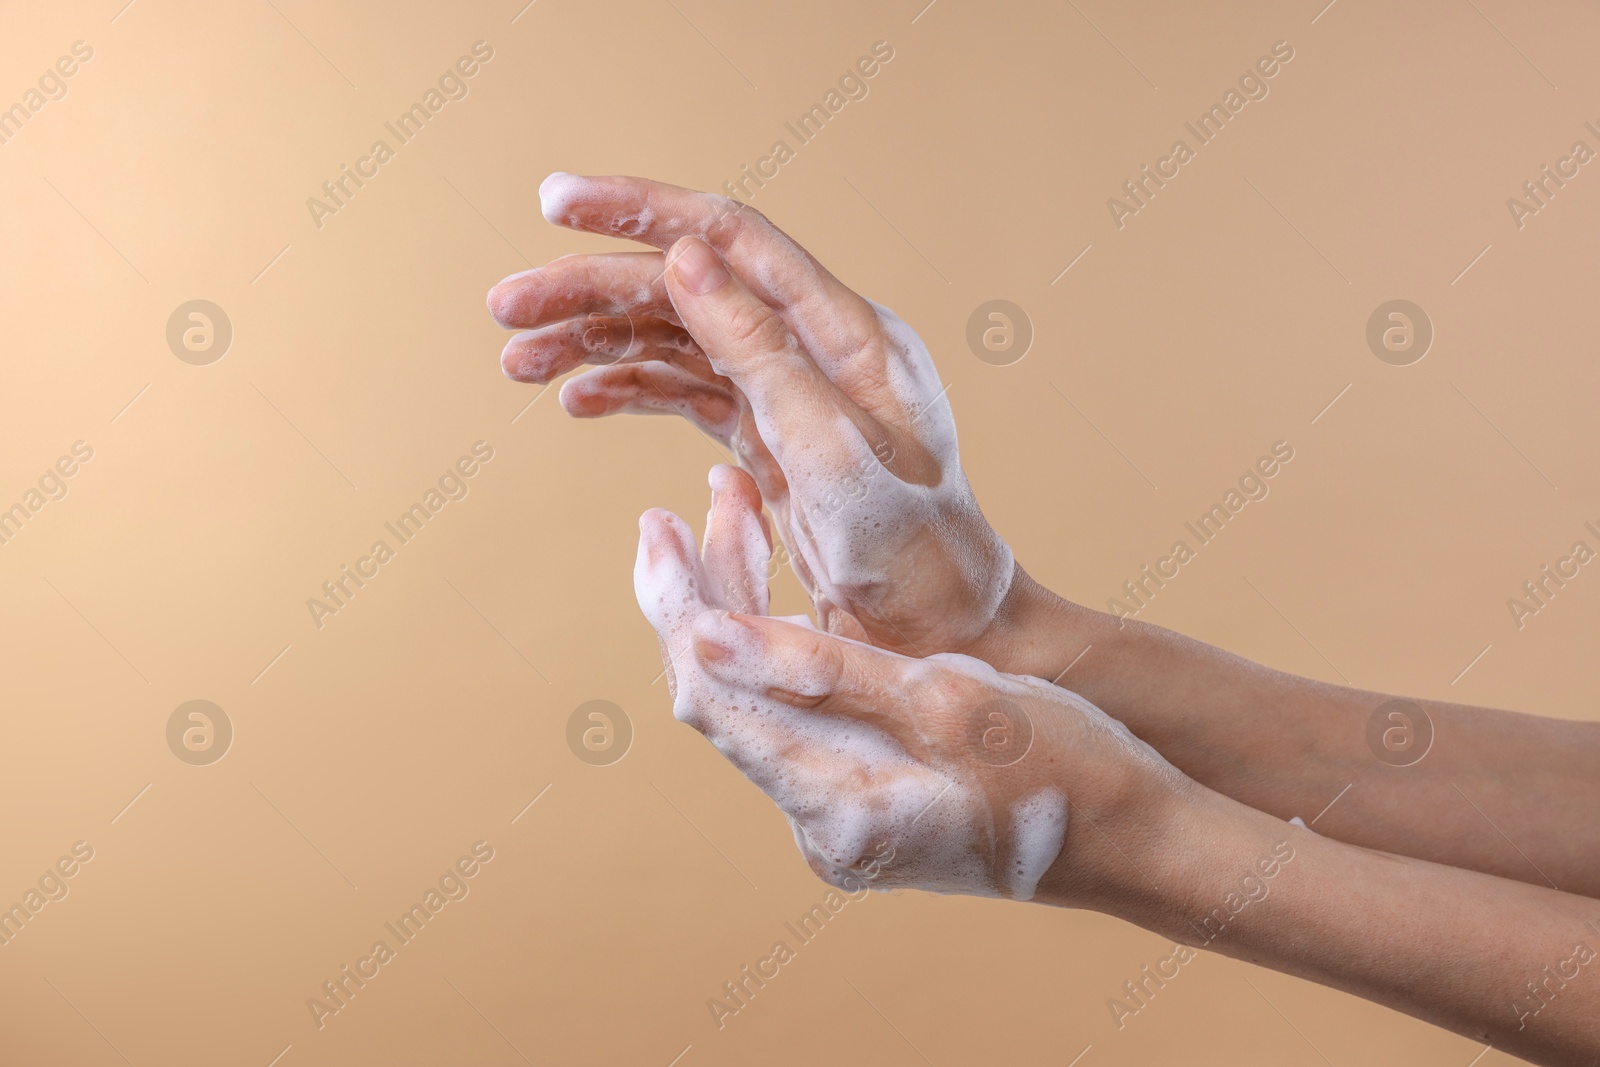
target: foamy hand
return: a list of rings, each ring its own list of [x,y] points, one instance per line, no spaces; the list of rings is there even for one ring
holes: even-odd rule
[[[1122,727],[1076,696],[1038,681],[1001,674],[980,661],[952,653],[916,660],[814,629],[808,621],[765,617],[767,549],[756,486],[743,472],[723,465],[712,472],[713,499],[702,552],[682,519],[659,509],[644,514],[634,580],[639,601],[661,642],[677,718],[699,730],[788,816],[801,850],[817,875],[837,886],[905,887],[1029,900],[1062,851],[1068,824],[1067,782],[1093,793],[1090,810],[1101,813],[1108,782],[1132,780],[1162,762]]]
[[[968,652],[1005,665],[1004,642],[995,636],[1005,600],[1020,575],[1008,547],[983,518],[959,464],[953,419],[928,351],[916,334],[890,311],[853,293],[759,213],[726,198],[633,178],[589,178],[555,173],[540,186],[544,215],[554,223],[601,234],[628,237],[671,252],[570,256],[501,282],[489,295],[489,306],[502,325],[521,328],[501,356],[508,376],[544,383],[582,364],[605,364],[567,381],[559,396],[569,414],[592,418],[621,412],[681,414],[729,447],[760,487],[823,628],[905,653]]]

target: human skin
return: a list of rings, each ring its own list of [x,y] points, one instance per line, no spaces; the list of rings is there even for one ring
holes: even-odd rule
[[[641,606],[660,639],[677,718],[695,728],[785,812],[811,869],[835,887],[905,887],[996,896],[1102,911],[1169,937],[1350,992],[1540,1063],[1588,1063],[1600,1050],[1600,902],[1523,883],[1342,844],[1239,803],[1194,782],[1089,701],[1031,676],[1008,675],[960,653],[914,659],[815,629],[809,623],[765,617],[767,544],[756,486],[744,473],[722,466],[712,472],[713,501],[700,552],[683,520],[657,509],[643,516],[635,582]],[[1043,818],[1018,819],[1028,807]]]
[[[826,629],[909,655],[962,652],[1004,671],[1060,682],[1122,722],[1194,781],[1272,816],[1312,820],[1318,832],[1349,843],[1600,898],[1600,724],[1569,722],[1447,702],[1419,701],[1432,724],[1433,744],[1419,763],[1399,768],[1378,758],[1367,742],[1368,721],[1390,696],[1293,676],[1151,624],[1098,612],[1056,595],[1029,577],[981,515],[959,466],[952,418],[926,347],[892,314],[854,294],[763,216],[732,200],[640,179],[552,176],[542,188],[546,218],[563,226],[645,242],[663,252],[570,256],[501,282],[489,294],[489,308],[503,325],[523,330],[506,346],[501,365],[513,379],[544,383],[585,364],[603,363],[564,384],[561,404],[578,418],[627,412],[682,414],[726,446],[757,483]],[[890,537],[838,532],[888,506],[899,507]]]

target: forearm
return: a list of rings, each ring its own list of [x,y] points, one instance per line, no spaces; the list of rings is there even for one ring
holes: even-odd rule
[[[1187,945],[1218,952],[1349,992],[1540,1063],[1588,1063],[1600,1053],[1600,902],[1538,887],[1341,844],[1198,788],[1175,806],[1161,833],[1121,836],[1111,821],[1085,830],[1074,843],[1084,845],[1041,885],[1040,896],[1111,913]],[[1070,866],[1080,856],[1100,870],[1077,886]],[[1115,841],[1116,855],[1108,859],[1092,837]]]
[[[1391,697],[1285,674],[1156,626],[1092,611],[1053,596],[1020,572],[1002,620],[1003,644],[983,651],[1007,670],[1047,678],[1082,695],[1122,722],[1197,782],[1283,820],[1298,815],[1325,835],[1364,846],[1600,898],[1600,825],[1590,815],[1600,807],[1600,724],[1568,722],[1461,705],[1418,700],[1427,721],[1406,707],[1413,750],[1396,752],[1384,747],[1384,734],[1406,741],[1406,726],[1378,711]]]

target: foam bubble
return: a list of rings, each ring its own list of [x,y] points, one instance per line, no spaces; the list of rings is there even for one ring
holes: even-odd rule
[[[571,205],[581,192],[586,182],[584,178],[564,172],[556,171],[547,176],[541,183],[539,193],[543,217],[550,223],[560,225],[567,223],[572,218]]]
[[[1000,791],[959,751],[944,759],[926,737],[916,759],[886,731],[847,714],[799,709],[770,696],[774,690],[821,698],[837,683],[827,658],[775,660],[759,635],[718,613],[740,610],[738,590],[765,583],[769,544],[754,524],[728,534],[743,541],[712,553],[710,531],[704,570],[682,521],[672,518],[653,545],[647,528],[635,577],[640,603],[659,633],[676,679],[674,713],[695,726],[786,813],[812,869],[837,886],[892,849],[871,883],[876,889],[902,885],[932,891],[1030,899],[1062,847],[1068,811],[1065,795],[1042,781]],[[765,395],[759,376],[745,394],[784,477],[768,504],[825,629],[835,605],[892,619],[898,600],[925,583],[926,568],[954,571],[966,588],[950,594],[975,607],[973,619],[990,619],[1011,584],[1016,564],[1009,548],[986,523],[960,466],[954,421],[931,357],[917,334],[885,306],[873,304],[884,339],[884,381],[921,456],[894,456],[886,441],[869,440],[845,414],[785,438],[782,419],[767,417],[794,401],[793,395]],[[906,670],[901,680],[912,685],[918,673],[952,669],[1017,695],[1043,695],[968,658],[939,656]],[[569,212],[582,180],[555,174],[540,189],[546,216]],[[691,652],[696,633],[722,647],[724,658],[706,661]],[[713,489],[726,492],[732,471],[712,473]]]
[[[1012,899],[1026,901],[1033,897],[1039,881],[1059,854],[1066,830],[1068,810],[1065,796],[1056,789],[1044,789],[1032,795],[1013,807],[1011,814],[1014,858],[1008,871]]]
[[[1065,826],[1066,799],[1052,788],[1033,792],[1007,807],[987,790],[960,752],[947,759],[909,752],[885,730],[849,715],[800,709],[773,697],[774,689],[816,698],[830,693],[838,682],[830,659],[773,655],[764,632],[728,618],[730,570],[744,569],[744,579],[764,581],[768,549],[752,509],[739,510],[735,497],[724,496],[713,511],[715,528],[708,536],[708,562],[717,561],[716,574],[700,564],[688,526],[664,512],[646,514],[635,576],[637,595],[647,617],[657,629],[674,676],[674,715],[703,732],[719,751],[780,807],[795,826],[797,842],[815,871],[836,887],[865,880],[875,889],[903,886],[936,892],[1028,899],[1059,851]],[[902,681],[909,685],[938,668],[966,669],[967,657],[938,657],[938,662],[912,665]],[[731,494],[737,474],[724,467],[710,477],[718,494]],[[696,638],[713,641],[722,652],[711,659],[693,654]],[[973,661],[970,670],[993,675],[993,670]]]
[[[558,171],[550,174],[542,181],[539,190],[541,212],[546,221],[556,225],[577,226],[580,220],[573,206],[582,198],[597,199],[614,204],[625,202],[629,195],[606,184],[581,176]],[[631,212],[590,212],[585,229],[607,231],[620,237],[633,238],[650,229],[656,220],[655,212],[646,204]]]
[[[1009,546],[987,525],[956,458],[953,426],[946,432],[931,429],[926,438],[943,471],[937,485],[922,485],[899,478],[885,466],[883,442],[868,442],[850,419],[839,413],[821,433],[827,437],[827,448],[780,438],[768,441],[788,480],[789,500],[776,510],[781,534],[792,555],[804,559],[814,600],[888,615],[887,600],[904,594],[920,566],[935,562],[955,568],[962,582],[961,599],[972,619],[991,619],[1010,586],[1016,565]],[[954,543],[942,534],[961,529],[984,541],[974,545]],[[938,399],[936,387],[923,406]]]

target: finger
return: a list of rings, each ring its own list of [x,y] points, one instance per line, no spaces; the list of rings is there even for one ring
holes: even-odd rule
[[[709,584],[719,592],[718,606],[744,614],[767,615],[769,602],[767,568],[772,546],[761,516],[761,498],[755,483],[747,473],[729,465],[719,464],[711,469],[709,480],[713,493],[702,551],[703,568]]]
[[[573,418],[598,418],[618,414],[679,414],[707,435],[732,450],[741,464],[754,478],[766,500],[787,500],[789,484],[775,457],[765,443],[747,405],[741,404],[729,381],[712,371],[708,362],[700,368],[687,356],[685,363],[648,361],[629,362],[593,369],[568,380],[559,391],[559,401]],[[790,559],[805,588],[812,588],[810,571],[797,556]]]
[[[678,320],[662,283],[663,257],[655,252],[564,256],[542,267],[507,277],[491,289],[486,300],[491,314],[503,327],[527,329],[566,319],[595,314],[610,316],[624,315],[636,320],[647,317]]]
[[[824,481],[838,483],[853,463],[872,461],[862,435],[878,433],[873,420],[822,373],[776,312],[749,290],[705,242],[689,236],[674,246],[668,257],[667,285],[684,325],[703,348],[715,370],[731,379],[748,400],[763,437],[793,482],[798,471],[809,468]]]
[[[540,185],[541,208],[547,221],[589,232],[629,238],[666,250],[685,235],[705,239],[746,276],[761,299],[781,309],[804,342],[829,364],[863,352],[876,331],[876,313],[870,304],[839,281],[787,235],[758,212],[733,199],[635,177],[585,177],[556,172]]]
[[[628,360],[656,359],[675,364],[710,381],[717,377],[697,345],[681,326],[658,319],[640,319],[595,314],[571,319],[513,335],[504,348],[501,359],[503,372],[514,380],[544,384],[583,364],[607,365]]]
[[[640,539],[634,572],[635,590],[641,609],[654,628],[665,637],[680,642],[687,642],[694,617],[712,607],[704,593],[700,557],[693,535],[686,523],[676,515],[663,509],[655,508],[644,513],[640,520]]]
[[[692,624],[694,654],[699,667],[720,681],[795,707],[856,720],[884,731],[914,757],[928,746],[914,714],[914,704],[938,669],[886,651],[776,619],[718,612],[698,616]]]
[[[654,361],[594,368],[566,381],[558,394],[561,405],[572,417],[597,418],[619,413],[681,415],[716,440],[728,444],[739,423],[740,411],[736,398],[727,388],[702,380],[674,366]]]
[[[818,878],[831,886],[854,893],[867,887],[867,881],[852,867],[839,864],[822,851],[799,820],[786,814],[796,845],[807,865]]]

